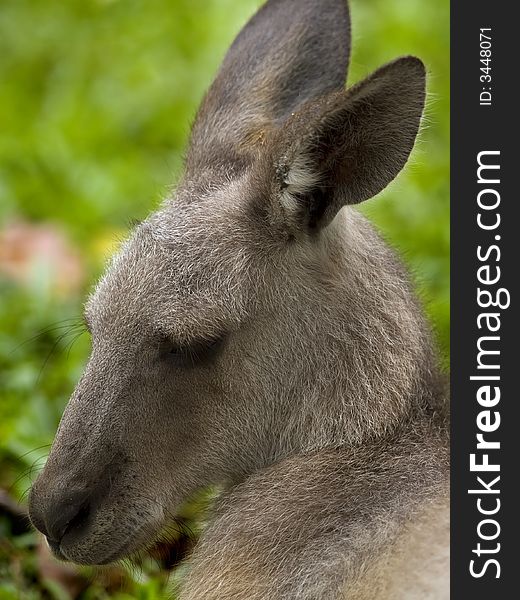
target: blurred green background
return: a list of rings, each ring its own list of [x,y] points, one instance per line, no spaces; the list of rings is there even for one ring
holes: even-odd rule
[[[65,403],[79,375],[89,350],[89,339],[76,326],[85,294],[102,269],[104,261],[135,220],[145,217],[165,194],[181,169],[183,151],[196,107],[233,36],[261,2],[253,0],[0,0],[0,599],[37,598],[161,598],[169,570],[183,552],[183,547],[166,548],[155,561],[146,559],[139,567],[124,567],[93,573],[54,564],[19,512],[32,479],[42,464]],[[349,84],[358,80],[383,63],[401,54],[416,54],[426,62],[429,72],[429,102],[422,134],[407,169],[383,194],[361,207],[409,264],[437,335],[445,365],[448,361],[449,297],[449,5],[447,0],[352,0],[353,50]],[[186,510],[186,521],[193,529],[197,504]]]

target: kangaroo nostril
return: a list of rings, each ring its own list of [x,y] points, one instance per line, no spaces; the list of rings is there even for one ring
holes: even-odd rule
[[[74,496],[66,496],[48,507],[46,517],[46,528],[45,535],[53,542],[59,542],[67,532],[81,528],[87,521],[91,510],[90,503],[86,497],[88,493],[82,493]]]
[[[74,518],[70,521],[66,527],[65,532],[73,529],[80,529],[87,521],[91,511],[91,507],[90,503],[86,503],[81,506],[78,512]]]

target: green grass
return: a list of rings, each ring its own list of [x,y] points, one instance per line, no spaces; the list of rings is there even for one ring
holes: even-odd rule
[[[83,296],[99,272],[115,241],[127,232],[133,219],[146,217],[178,176],[189,127],[199,101],[232,38],[260,2],[252,0],[3,0],[0,5],[0,230],[19,220],[49,225],[62,232],[77,255],[83,275],[83,283],[65,292],[56,288],[51,267],[35,262],[24,283],[0,274],[0,486],[17,499],[23,496],[35,471],[41,465],[61,413],[89,352],[89,340],[85,334],[69,349],[70,336],[59,340],[67,320],[80,316]],[[449,357],[449,22],[448,0],[356,0],[352,2],[353,52],[349,83],[359,80],[379,65],[401,54],[416,54],[424,60],[429,70],[429,100],[425,125],[409,166],[396,182],[362,208],[401,253],[411,269],[437,335],[444,361]],[[40,579],[34,552],[35,534],[12,535],[9,519],[0,516],[0,598],[65,598],[63,589]],[[157,570],[147,566],[142,573],[126,577],[127,592],[109,592],[100,583],[93,583],[83,598],[159,598],[164,582]]]

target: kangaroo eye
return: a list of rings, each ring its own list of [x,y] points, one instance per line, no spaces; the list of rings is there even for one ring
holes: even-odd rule
[[[181,344],[173,344],[169,341],[165,341],[161,354],[168,360],[177,366],[190,367],[208,364],[219,354],[224,344],[226,338],[225,334],[211,338],[202,340],[198,340],[185,345]]]

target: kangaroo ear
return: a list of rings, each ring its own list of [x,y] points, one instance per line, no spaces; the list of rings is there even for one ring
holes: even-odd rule
[[[188,170],[199,167],[237,163],[239,167],[252,161],[270,133],[303,103],[335,90],[344,89],[348,65],[350,46],[350,20],[346,0],[268,0],[244,27],[230,48],[215,80],[203,101],[193,127],[190,147],[187,158]]]
[[[274,214],[270,216],[276,220],[282,219],[291,230],[322,227],[328,224],[345,204],[356,204],[370,198],[385,188],[403,168],[413,147],[418,130],[425,100],[425,69],[421,61],[413,57],[404,57],[389,63],[349,90],[333,93],[307,104],[289,118],[277,133],[264,158],[269,162],[271,171],[269,196],[275,199]]]

